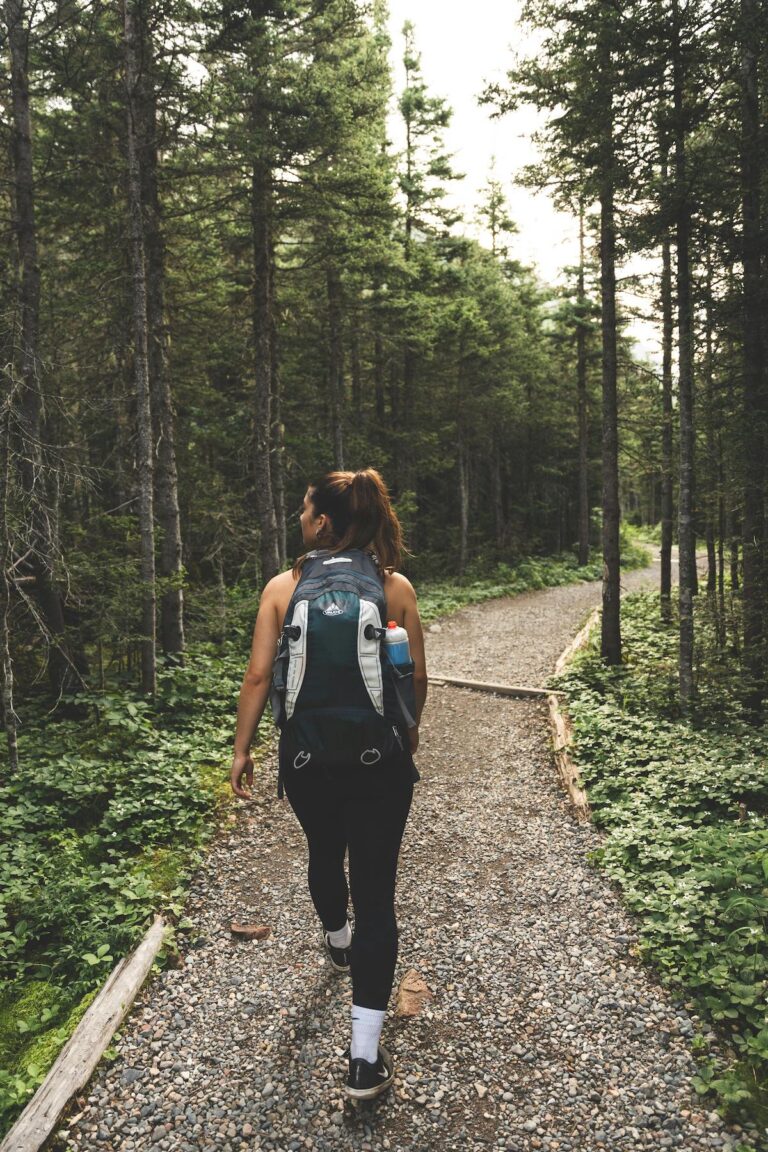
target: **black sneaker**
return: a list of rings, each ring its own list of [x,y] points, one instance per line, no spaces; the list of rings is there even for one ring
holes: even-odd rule
[[[323,931],[323,938],[325,949],[331,964],[335,971],[341,973],[351,973],[351,945],[345,948],[337,948],[330,944],[328,932]]]
[[[367,1099],[374,1098],[388,1089],[392,1084],[394,1077],[394,1071],[392,1057],[384,1047],[380,1045],[376,1062],[372,1063],[360,1058],[352,1059],[350,1054],[349,1063],[349,1070],[346,1089],[347,1096],[353,1099]]]

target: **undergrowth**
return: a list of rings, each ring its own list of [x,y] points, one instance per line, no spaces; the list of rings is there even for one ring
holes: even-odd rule
[[[639,916],[638,956],[656,969],[663,981],[689,999],[720,1039],[720,1055],[711,1054],[703,1032],[693,1042],[701,1064],[694,1086],[701,1093],[715,1096],[724,1115],[750,1117],[765,1128],[768,1116],[768,729],[749,725],[742,707],[743,680],[734,649],[717,644],[715,605],[701,593],[695,607],[697,708],[691,717],[682,716],[677,699],[678,624],[675,611],[669,624],[661,623],[658,594],[643,591],[622,600],[622,665],[609,668],[599,657],[599,627],[593,630],[589,644],[550,685],[565,690],[574,730],[574,758],[586,788],[595,824],[607,832],[605,843],[590,856],[619,887],[629,908]]]
[[[171,922],[156,967],[171,962],[178,949],[177,934],[192,926],[183,917],[184,895],[231,793],[223,767],[231,748],[237,699],[248,650],[221,654],[201,643],[187,655],[186,667],[159,669],[157,698],[153,703],[127,687],[77,700],[88,712],[76,720],[56,720],[28,706],[19,739],[20,773],[0,787],[0,1130],[8,1127],[42,1079],[113,966],[138,943],[158,911]]]

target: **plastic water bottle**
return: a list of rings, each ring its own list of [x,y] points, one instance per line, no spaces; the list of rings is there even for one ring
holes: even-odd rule
[[[384,636],[385,651],[390,662],[396,665],[405,664],[411,661],[408,636],[406,630],[394,621],[388,621]]]

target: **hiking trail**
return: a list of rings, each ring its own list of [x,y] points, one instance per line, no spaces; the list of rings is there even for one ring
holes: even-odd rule
[[[728,1149],[754,1135],[727,1124],[691,1089],[693,1017],[631,953],[637,927],[607,879],[585,860],[603,837],[595,828],[576,824],[552,762],[546,700],[503,698],[448,686],[433,686],[425,710],[417,762],[421,774],[403,844],[398,886],[399,962],[383,1040],[396,1059],[395,1087],[375,1104],[355,1110],[343,1094],[351,984],[333,973],[322,952],[320,931],[306,888],[305,841],[291,808],[275,798],[275,755],[255,779],[253,804],[238,803],[230,830],[221,832],[193,882],[186,910],[201,938],[186,955],[184,967],[161,972],[142,990],[115,1041],[119,1059],[101,1063],[88,1086],[84,1109],[72,1103],[49,1147],[87,1150],[343,1150],[408,1152],[541,1149],[562,1152]],[[426,631],[429,672],[540,686],[602,595],[599,582],[540,590],[463,609]],[[435,996],[412,1020],[393,1017],[398,982],[410,968],[419,971]],[[232,920],[269,925],[273,934],[265,941],[241,941],[229,931]],[[658,564],[622,577],[623,589],[659,585]]]

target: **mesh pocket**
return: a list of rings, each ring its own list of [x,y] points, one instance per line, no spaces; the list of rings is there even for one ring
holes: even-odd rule
[[[408,728],[416,727],[416,705],[414,679],[414,673],[415,665],[413,661],[395,664],[388,662],[388,671],[395,690],[398,708],[404,722]]]

